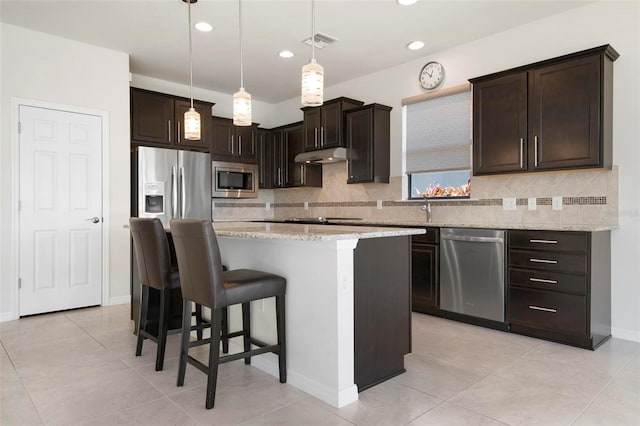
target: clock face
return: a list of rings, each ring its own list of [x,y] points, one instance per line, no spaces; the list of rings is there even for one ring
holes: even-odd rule
[[[422,69],[420,73],[419,80],[422,87],[429,90],[437,88],[442,82],[444,78],[444,67],[440,63],[436,62],[428,62]]]

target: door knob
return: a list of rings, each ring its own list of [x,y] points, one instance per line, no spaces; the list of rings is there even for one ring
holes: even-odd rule
[[[96,217],[92,217],[92,218],[85,219],[86,221],[90,221],[95,224],[99,223],[100,222],[100,218]]]

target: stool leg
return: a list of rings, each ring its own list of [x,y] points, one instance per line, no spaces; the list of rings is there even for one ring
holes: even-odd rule
[[[197,338],[198,340],[202,340],[203,336],[203,330],[202,326],[203,322],[202,311],[202,307],[200,304],[196,304],[195,307],[196,325],[198,326],[197,331]]]
[[[250,331],[251,327],[250,322],[250,302],[242,303],[242,312],[243,332],[243,336],[244,352],[248,352],[251,348],[250,335]],[[247,366],[251,364],[251,357],[244,358],[244,362]]]
[[[286,356],[286,338],[285,315],[285,295],[280,296],[276,296],[276,310],[277,332],[277,340],[280,347],[278,355],[279,363],[279,379],[281,383],[287,383]]]
[[[182,324],[181,347],[177,380],[177,386],[183,386],[185,377],[186,368],[189,346],[192,311],[191,301],[183,299],[183,313]]]
[[[225,355],[229,352],[229,341],[228,337],[229,332],[228,309],[228,307],[224,307],[222,310],[222,350]]]
[[[144,337],[140,331],[146,329],[148,309],[149,289],[147,285],[141,285],[141,305],[139,310],[139,314],[137,335],[136,356],[141,356],[141,352],[143,344]]]
[[[210,409],[214,407],[217,379],[221,335],[222,309],[211,309],[211,330],[208,373],[206,397],[206,408]]]
[[[156,360],[155,371],[162,371],[163,366],[166,344],[170,314],[170,300],[169,291],[165,289],[160,291],[160,307],[158,331],[158,346]]]

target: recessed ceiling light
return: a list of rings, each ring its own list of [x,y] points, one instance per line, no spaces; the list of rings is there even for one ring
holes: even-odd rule
[[[283,50],[278,53],[279,56],[283,58],[290,58],[294,56],[294,53],[288,50]]]
[[[405,6],[414,4],[418,1],[416,0],[396,0],[399,5]]]
[[[200,31],[205,32],[210,32],[213,30],[213,26],[206,22],[199,22],[195,24],[195,28]]]
[[[421,41],[414,41],[407,44],[407,48],[410,50],[418,50],[424,47],[424,43]]]

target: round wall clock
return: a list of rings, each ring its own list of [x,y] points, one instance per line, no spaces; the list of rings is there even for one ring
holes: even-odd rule
[[[431,90],[435,89],[440,86],[444,79],[445,72],[444,67],[439,62],[431,61],[426,64],[422,69],[419,76],[419,81],[421,85],[424,89]]]

